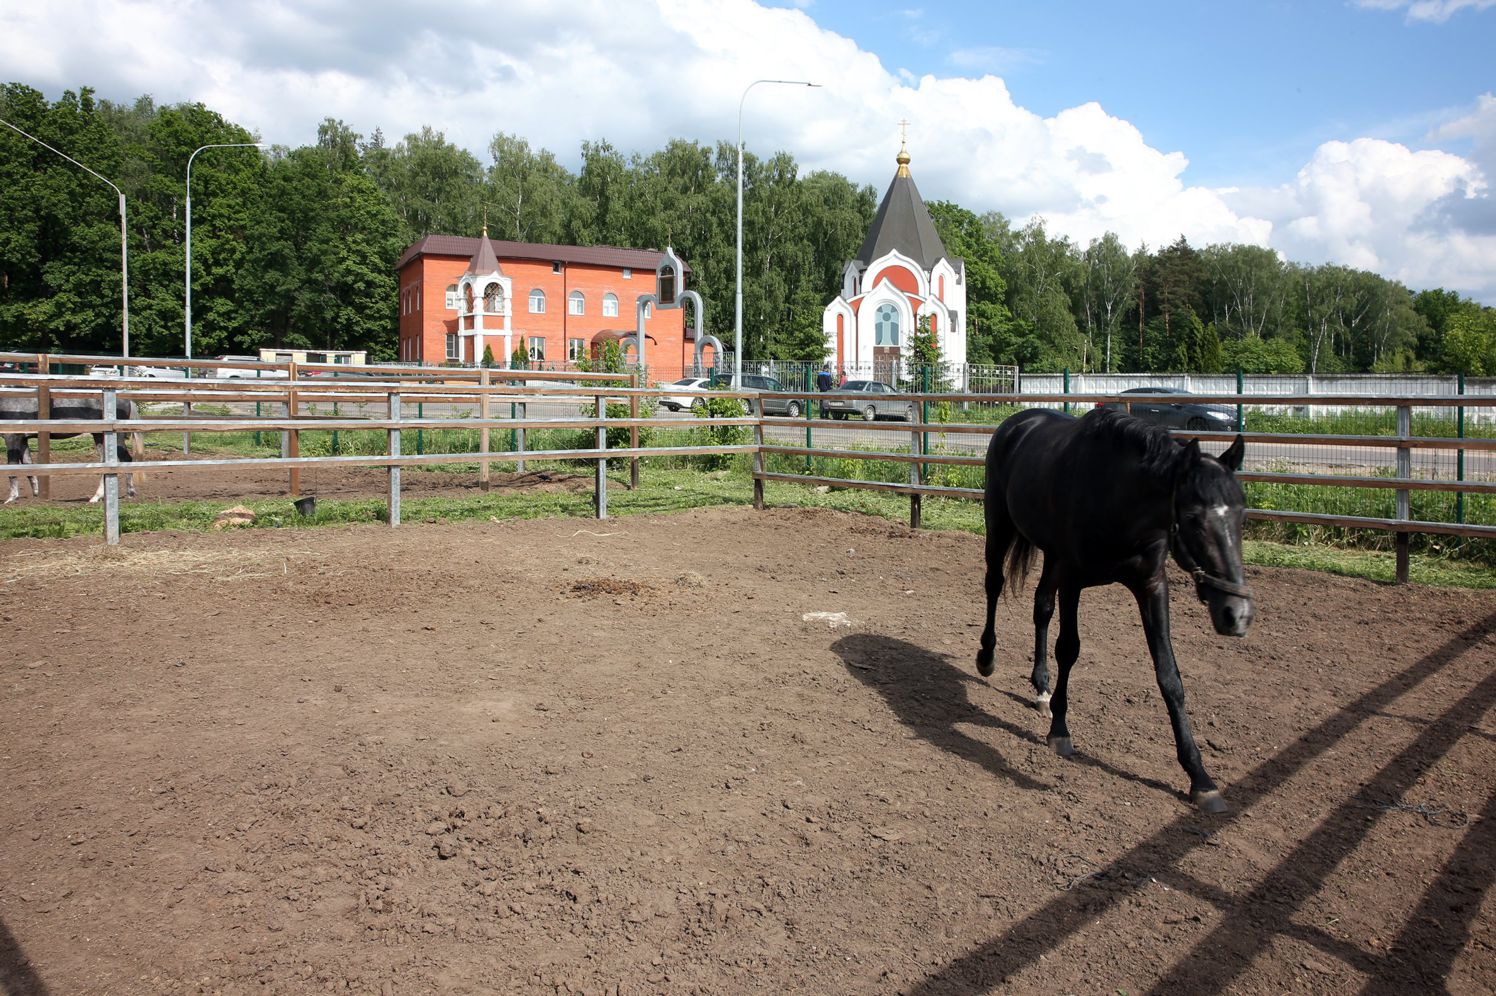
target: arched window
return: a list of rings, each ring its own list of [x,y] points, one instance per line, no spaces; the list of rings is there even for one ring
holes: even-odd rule
[[[445,302],[447,310],[456,311],[459,307],[460,297],[457,285],[453,284],[446,287]]]
[[[487,286],[484,293],[484,312],[490,314],[504,314],[504,292],[501,284],[494,282]]]
[[[474,296],[472,284],[466,284],[463,289],[465,308],[465,313],[470,314],[474,312]]]
[[[877,309],[875,317],[875,346],[882,346],[897,347],[900,343],[900,326],[898,310],[893,304],[884,304]]]
[[[534,314],[544,314],[546,311],[546,297],[545,293],[542,289],[536,288],[529,293],[528,301],[529,303],[529,313]]]
[[[582,292],[578,291],[572,291],[568,296],[568,314],[578,316],[585,314],[585,298]]]
[[[611,292],[604,295],[602,306],[602,313],[604,317],[618,317],[619,301],[617,296]]]

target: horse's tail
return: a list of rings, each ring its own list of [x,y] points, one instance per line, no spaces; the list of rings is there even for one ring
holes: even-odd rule
[[[1035,548],[1033,544],[1019,532],[1014,530],[1005,559],[1004,574],[1005,587],[1009,592],[1015,587],[1021,587],[1031,569]]]

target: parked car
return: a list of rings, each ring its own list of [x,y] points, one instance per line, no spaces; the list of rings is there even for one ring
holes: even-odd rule
[[[742,377],[741,387],[734,386],[732,374],[719,374],[712,382],[712,390],[740,390],[751,395],[761,391],[776,392],[785,390],[780,381],[772,376],[744,373]],[[786,415],[793,418],[801,415],[805,409],[803,399],[787,398],[765,398],[755,400],[754,409],[761,407],[764,415]]]
[[[89,367],[87,375],[90,377],[120,377],[120,370],[119,366],[113,365],[98,365]]]
[[[673,412],[692,408],[702,400],[699,392],[707,389],[708,378],[703,377],[686,377],[669,384],[656,384],[664,392],[658,400],[659,405]]]
[[[836,419],[844,419],[855,416],[866,421],[874,421],[879,418],[887,418],[913,421],[915,408],[913,402],[894,398],[875,398],[867,396],[874,394],[898,394],[897,388],[884,382],[869,380],[850,380],[834,391],[828,392],[821,396],[824,409],[829,417]]]
[[[286,370],[269,368],[237,368],[221,367],[202,375],[220,379],[263,379],[276,378],[283,379],[288,376]],[[260,362],[258,356],[223,355],[216,358],[221,362]]]
[[[132,366],[126,367],[127,375],[131,377],[150,379],[185,380],[186,376],[184,370],[177,368],[146,366]]]
[[[1165,397],[1147,400],[1099,403],[1097,407],[1124,410],[1139,418],[1165,427],[1195,430],[1222,430],[1235,428],[1237,414],[1235,408],[1227,405],[1205,404],[1185,400],[1171,401]],[[1191,392],[1178,387],[1144,386],[1121,391],[1123,396],[1141,394],[1191,396]]]

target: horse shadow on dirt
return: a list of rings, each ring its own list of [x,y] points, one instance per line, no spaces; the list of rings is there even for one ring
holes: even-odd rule
[[[1182,869],[1186,859],[1239,813],[1270,795],[1352,735],[1366,719],[1389,711],[1401,698],[1464,657],[1489,659],[1496,636],[1496,613],[1476,621],[1305,732],[1297,740],[1226,786],[1233,812],[1215,818],[1188,811],[1158,829],[1093,876],[1104,882],[1123,870],[1141,873],[1217,907],[1222,915],[1212,929],[1198,936],[1146,990],[1152,995],[1228,993],[1280,937],[1296,939],[1360,972],[1363,996],[1448,991],[1449,974],[1470,941],[1486,895],[1496,881],[1496,791],[1487,794],[1481,813],[1445,830],[1458,830],[1462,837],[1411,910],[1394,940],[1376,951],[1298,918],[1340,866],[1384,819],[1416,817],[1396,810],[1408,793],[1426,782],[1431,770],[1496,707],[1496,672],[1488,669],[1440,713],[1420,720],[1421,733],[1366,781],[1355,795],[1329,804],[1324,815],[1264,878],[1242,891],[1227,891]],[[905,990],[911,996],[940,996],[1001,990],[1015,976],[1093,925],[1129,891],[1081,888],[1063,893]],[[911,670],[931,669],[933,685],[949,699],[961,686],[940,669],[954,671],[942,658],[902,643],[874,637],[853,637],[836,645],[851,666],[894,667],[892,705],[920,686]],[[902,666],[887,663],[898,646],[911,657]],[[909,715],[922,722],[932,706],[917,706]]]
[[[1015,725],[970,702],[969,688],[988,686],[984,679],[952,663],[950,657],[901,640],[875,634],[855,634],[843,638],[831,645],[851,674],[882,697],[898,719],[925,741],[1024,789],[1048,790],[1053,787],[1014,768],[997,748],[961,731],[957,726],[975,726],[1003,731],[1021,743],[1048,750],[1044,737],[1044,727],[1031,702],[1014,693],[1000,691],[1033,713],[1034,728]],[[1175,799],[1188,799],[1178,787],[1125,770],[1080,751],[1067,760],[1155,790]]]
[[[0,992],[8,996],[48,996],[49,990],[36,971],[4,921],[0,918]]]

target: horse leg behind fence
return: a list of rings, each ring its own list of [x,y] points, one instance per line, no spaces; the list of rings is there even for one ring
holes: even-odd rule
[[[134,459],[130,449],[121,442],[116,442],[116,454],[120,463],[125,464],[131,463]],[[104,433],[93,433],[93,437],[99,462],[104,462],[106,458]],[[124,476],[127,497],[136,497],[133,474],[126,472]],[[103,498],[105,487],[105,478],[101,476],[95,494],[89,499],[90,503],[97,503]],[[138,441],[135,448],[137,453],[141,452],[140,445]],[[136,440],[141,438],[139,433],[134,433]]]
[[[4,435],[8,465],[25,465],[31,463],[30,453],[27,435],[19,433],[9,433]],[[20,496],[19,478],[12,474],[9,478],[9,493],[5,503],[9,504],[15,502]],[[33,498],[39,495],[39,484],[36,477],[28,474],[27,477],[30,483]]]

